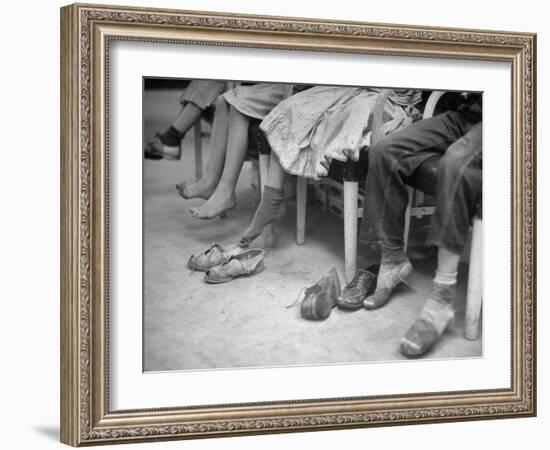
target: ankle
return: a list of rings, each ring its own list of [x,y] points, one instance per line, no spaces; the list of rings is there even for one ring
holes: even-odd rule
[[[403,245],[381,245],[381,265],[392,265],[396,266],[408,260]]]
[[[434,281],[434,283],[438,283],[440,285],[451,285],[456,284],[458,272],[457,271],[453,272],[444,272],[438,271],[436,270]]]
[[[215,188],[215,193],[216,193],[224,198],[233,198],[236,196],[235,191],[234,185],[231,183],[225,182],[220,180]]]
[[[434,280],[432,284],[432,290],[431,288],[430,298],[439,303],[443,305],[448,305],[453,306],[456,296],[456,282],[451,284],[443,284],[438,282]]]
[[[171,126],[163,132],[158,134],[159,138],[164,145],[175,147],[179,147],[179,143],[184,136],[184,133],[182,133],[172,126]]]

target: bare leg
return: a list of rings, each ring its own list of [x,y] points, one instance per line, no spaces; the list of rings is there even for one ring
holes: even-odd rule
[[[441,273],[453,273],[457,272],[458,267],[460,259],[460,255],[450,251],[443,247],[439,247],[438,252],[437,271]]]
[[[285,213],[283,188],[286,177],[286,173],[282,167],[276,154],[272,152],[270,158],[269,169],[266,184],[263,191],[262,198],[251,223],[242,236],[239,245],[243,247],[247,246],[260,235],[265,227],[269,224],[282,218]]]
[[[202,111],[199,107],[192,103],[186,103],[182,108],[180,112],[170,127],[162,133],[158,133],[147,141],[146,146],[146,150],[153,153],[170,160],[178,160],[181,156],[180,142],[184,135],[195,122],[200,119]]]
[[[210,144],[211,146],[208,158],[207,166],[202,178],[197,182],[188,186],[183,181],[175,186],[182,197],[187,199],[192,198],[201,198],[208,199],[214,191],[220,179],[225,160],[228,134],[228,105],[220,95],[216,101],[216,106]]]
[[[266,185],[279,190],[282,190],[286,179],[286,173],[280,163],[279,159],[275,153],[271,151],[270,158],[268,176],[266,181]]]
[[[173,123],[172,126],[181,133],[184,134],[187,132],[200,117],[202,115],[202,111],[199,107],[192,103],[187,102],[182,109]]]
[[[203,219],[211,219],[236,206],[236,200],[235,189],[237,182],[246,154],[248,143],[248,131],[250,119],[236,110],[235,108],[231,107],[229,113],[229,124],[227,146],[227,151],[225,157],[225,163],[220,180],[214,192],[207,202],[199,207],[190,209],[192,216]]]

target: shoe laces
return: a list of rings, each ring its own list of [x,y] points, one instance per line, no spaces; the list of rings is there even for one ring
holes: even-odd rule
[[[353,288],[357,287],[358,284],[366,279],[367,275],[367,271],[363,270],[359,270],[354,276],[352,280],[348,283],[346,287],[349,288]]]

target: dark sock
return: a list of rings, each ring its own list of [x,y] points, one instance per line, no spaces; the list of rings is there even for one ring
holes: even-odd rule
[[[283,191],[267,185],[264,188],[261,201],[257,209],[252,222],[241,238],[241,244],[246,245],[250,243],[260,235],[265,227],[272,222],[281,218],[284,216],[284,195]]]
[[[182,133],[176,129],[171,125],[167,130],[162,133],[158,133],[157,135],[163,144],[169,146],[179,146],[180,141],[184,137],[185,133]]]

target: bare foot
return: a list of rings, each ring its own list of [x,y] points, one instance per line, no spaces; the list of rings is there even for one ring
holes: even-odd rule
[[[229,196],[226,191],[222,193],[220,189],[217,189],[209,199],[208,201],[199,207],[190,209],[191,214],[196,218],[205,219],[212,219],[229,210],[234,208],[236,205],[236,197],[233,191]]]
[[[198,198],[202,198],[208,200],[212,195],[215,189],[215,185],[216,184],[204,179],[202,179],[197,182],[187,186],[185,182],[183,182],[176,184],[176,188],[180,196],[186,199]]]

